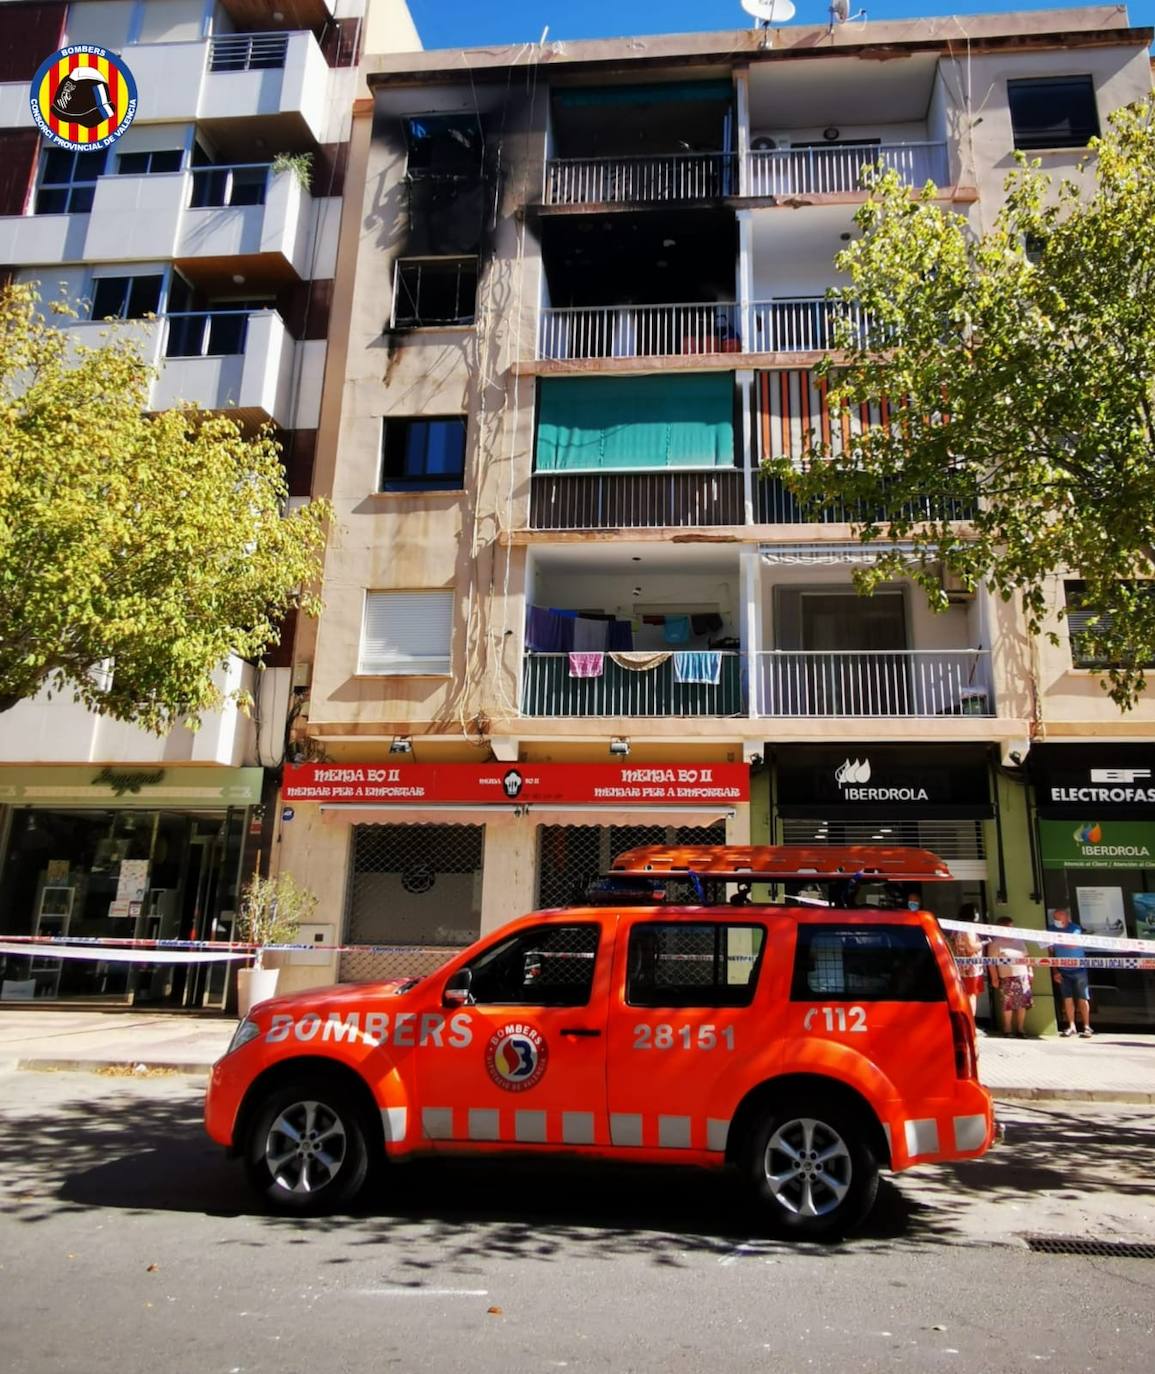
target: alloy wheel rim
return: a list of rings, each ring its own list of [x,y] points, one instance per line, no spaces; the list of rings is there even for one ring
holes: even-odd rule
[[[345,1160],[347,1141],[344,1125],[336,1111],[326,1104],[315,1100],[306,1100],[290,1105],[281,1111],[270,1126],[266,1139],[264,1154],[269,1173],[279,1187],[292,1194],[312,1194],[329,1185],[339,1173]]]
[[[791,1214],[806,1218],[825,1217],[836,1211],[848,1194],[852,1176],[852,1162],[848,1148],[838,1132],[826,1123],[814,1118],[796,1118],[783,1123],[775,1130],[766,1147],[763,1165],[767,1183],[776,1202]]]

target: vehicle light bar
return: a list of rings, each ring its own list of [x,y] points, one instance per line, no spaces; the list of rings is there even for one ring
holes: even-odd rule
[[[932,852],[918,848],[871,846],[644,846],[628,850],[614,859],[608,877],[653,876],[685,873],[705,877],[738,881],[779,881],[793,879],[819,881],[878,881],[918,883],[953,880],[948,864]]]

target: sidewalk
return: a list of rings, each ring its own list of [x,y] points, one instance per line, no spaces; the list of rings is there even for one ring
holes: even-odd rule
[[[32,1069],[88,1069],[143,1066],[203,1075],[227,1047],[236,1023],[221,1017],[88,1011],[47,1012],[0,1007],[0,1067]],[[1130,1102],[1155,1104],[1155,1037],[1136,1034],[1102,1034],[1089,1041],[1076,1039],[1004,1040],[990,1037],[979,1040],[980,1077],[996,1096],[1003,1099]]]

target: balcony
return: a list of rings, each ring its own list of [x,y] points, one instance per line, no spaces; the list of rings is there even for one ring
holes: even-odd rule
[[[754,487],[754,523],[770,525],[812,524],[861,524],[873,521],[888,521],[901,512],[903,518],[928,521],[944,519],[966,521],[974,518],[975,508],[974,503],[930,493],[917,501],[904,503],[899,513],[884,507],[870,508],[861,502],[850,502],[841,499],[817,509],[809,509],[801,504],[780,479],[756,477]]]
[[[756,654],[756,713],[762,717],[809,718],[844,717],[890,718],[989,717],[995,715],[990,686],[990,654],[984,650],[936,651],[836,652],[778,650]]]
[[[608,718],[731,717],[746,715],[743,654],[717,651],[708,656],[718,663],[718,683],[677,681],[675,656],[672,652],[656,667],[641,672],[619,666],[607,653],[602,674],[591,678],[570,677],[570,655],[533,653],[524,657],[521,714],[528,717],[601,717]]]
[[[695,527],[741,525],[745,520],[743,471],[715,468],[699,471],[686,470],[631,473],[589,473],[537,472],[532,477],[529,524],[534,530],[582,530],[632,528]]]
[[[179,259],[275,255],[291,266],[299,278],[308,276],[315,218],[313,198],[290,171],[271,176],[268,163],[194,168],[188,177],[191,182],[190,204],[181,221],[175,256]]]
[[[332,141],[328,130],[333,116],[330,106],[330,71],[316,41],[309,30],[286,33],[227,34],[211,39],[197,118],[200,122],[259,116],[297,116],[309,135],[319,142]]]
[[[862,169],[880,164],[885,168],[895,170],[906,185],[920,187],[930,180],[941,187],[950,179],[947,147],[944,142],[910,142],[869,145],[840,145],[800,147],[750,152],[747,156],[743,196],[754,198],[862,194]]]
[[[733,302],[615,306],[541,310],[537,360],[614,359],[750,353],[823,353],[833,345],[836,319],[849,318],[862,343],[871,344],[871,321],[859,308],[818,296],[753,302],[747,309]]]
[[[166,260],[171,257],[187,193],[185,173],[174,172],[137,175],[106,175],[99,178],[95,185],[83,256],[97,262]]]
[[[152,409],[162,410],[188,400],[207,410],[241,410],[257,421],[271,419],[285,427],[292,427],[292,374],[296,346],[276,311],[217,310],[172,313],[166,318],[165,359],[153,388]]]
[[[554,159],[547,162],[543,203],[552,207],[600,204],[638,204],[680,201],[715,201],[737,193],[737,157],[733,154],[719,151],[654,154],[630,156]]]

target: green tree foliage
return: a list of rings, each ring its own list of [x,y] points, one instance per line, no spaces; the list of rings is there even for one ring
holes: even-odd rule
[[[316,599],[304,591],[318,576],[328,506],[318,501],[286,516],[286,489],[277,446],[267,433],[247,438],[233,419],[188,408],[146,414],[151,373],[125,327],[110,330],[95,347],[78,343],[60,328],[74,312],[59,302],[43,315],[34,288],[10,287],[0,292],[0,712],[41,691],[66,692],[93,709],[162,733],[182,718],[192,724],[223,701],[213,676],[231,654],[253,659],[278,639],[280,620],[294,606],[315,613]]]
[[[861,306],[871,328],[857,331],[850,310],[842,309],[835,344],[846,356],[823,362],[835,411],[886,398],[892,422],[855,437],[848,451],[836,453],[812,440],[802,472],[783,459],[765,465],[805,501],[823,505],[838,498],[867,513],[858,532],[863,541],[911,541],[916,554],[889,554],[857,576],[863,592],[900,573],[914,576],[938,610],[947,606],[936,567],[947,565],[970,587],[985,581],[1003,600],[1020,597],[1031,634],[1042,632],[1056,572],[1068,571],[1086,582],[1081,604],[1092,611],[1082,651],[1103,664],[1103,685],[1122,710],[1133,706],[1146,681],[1142,665],[1155,662],[1155,596],[1148,595],[1155,556],[1155,105],[1149,100],[1116,113],[1087,158],[1095,181],[1093,194],[1053,180],[1024,159],[1008,179],[1006,203],[989,231],[976,235],[960,216],[935,203],[933,186],[912,194],[892,171],[869,174],[870,196],[855,218],[861,233],[837,259],[851,283],[833,294]],[[975,508],[965,526],[951,520],[961,506]]]

